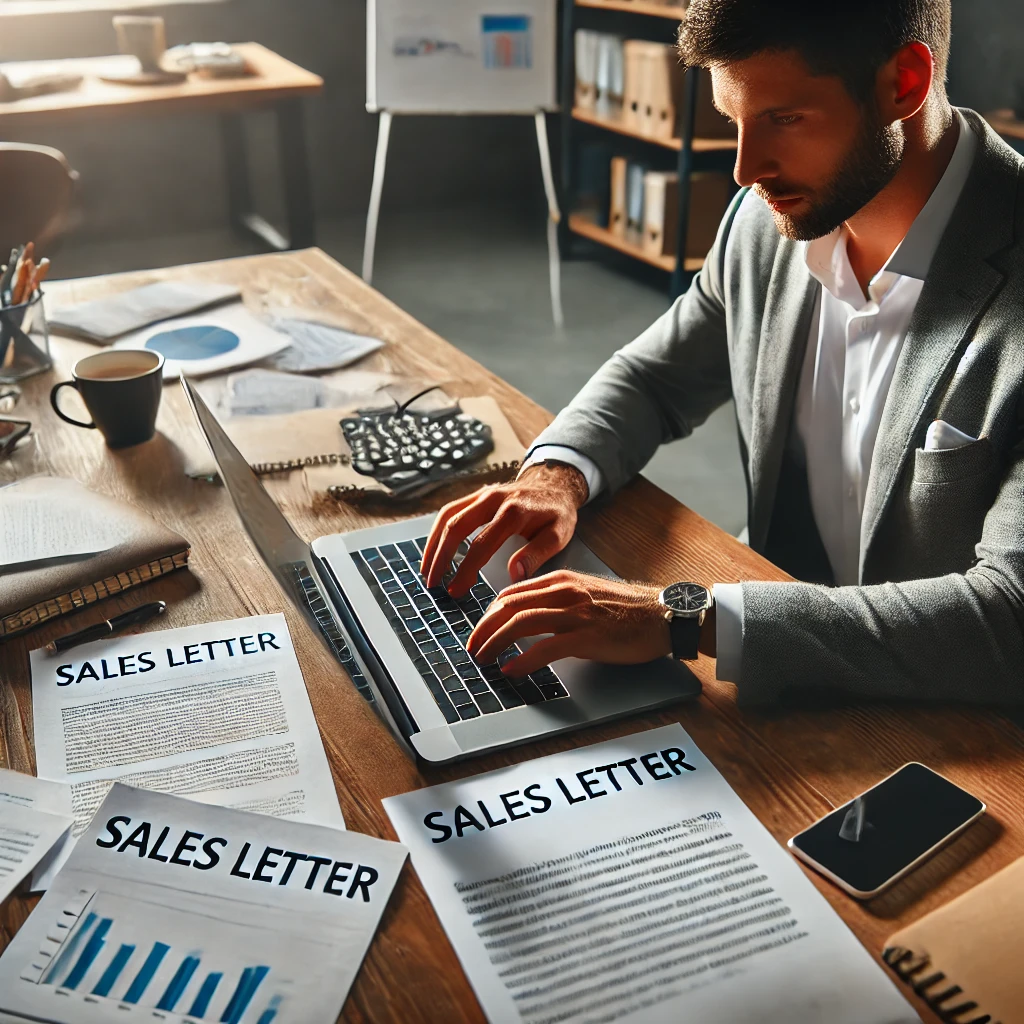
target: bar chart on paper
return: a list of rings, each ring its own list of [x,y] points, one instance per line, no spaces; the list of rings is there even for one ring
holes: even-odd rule
[[[281,1024],[281,1015],[296,990],[295,979],[275,969],[273,934],[261,940],[250,923],[236,922],[237,942],[225,941],[225,920],[217,920],[218,941],[213,949],[203,949],[195,939],[212,931],[196,912],[99,892],[83,892],[64,909],[47,936],[54,944],[52,956],[26,966],[21,979],[59,988],[70,1000],[79,997],[93,1003],[104,998],[123,1008],[146,1008],[165,1013],[164,1019],[242,1024]]]

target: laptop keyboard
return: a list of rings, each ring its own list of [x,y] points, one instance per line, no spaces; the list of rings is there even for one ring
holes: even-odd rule
[[[505,649],[495,663],[480,665],[471,658],[465,647],[471,632],[497,594],[480,576],[465,597],[454,600],[443,586],[428,590],[419,569],[427,537],[364,549],[351,557],[449,724],[569,696],[556,672],[546,666],[520,680],[505,677],[499,667],[523,652],[517,644]],[[452,572],[467,550],[464,545],[452,566]],[[445,586],[452,576],[445,576]]]

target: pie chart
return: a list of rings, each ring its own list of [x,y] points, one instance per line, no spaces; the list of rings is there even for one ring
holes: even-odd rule
[[[196,325],[168,330],[151,336],[145,343],[145,348],[162,353],[167,360],[188,361],[209,359],[232,351],[240,345],[238,334],[219,326],[213,325]]]

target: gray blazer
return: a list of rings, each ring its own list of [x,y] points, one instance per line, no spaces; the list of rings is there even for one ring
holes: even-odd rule
[[[1024,162],[976,113],[961,111],[980,140],[974,165],[934,258],[902,348],[878,433],[864,509],[858,586],[828,587],[803,583],[743,583],[741,703],[769,703],[791,689],[838,690],[862,696],[1024,704]],[[703,270],[663,317],[608,361],[535,443],[569,445],[597,462],[612,493],[641,470],[660,444],[686,436],[730,397],[734,399],[747,482],[750,545],[764,551],[816,295],[800,244],[781,238],[764,203],[751,193],[740,193],[727,214]],[[979,440],[949,452],[923,450],[927,425],[939,417]]]

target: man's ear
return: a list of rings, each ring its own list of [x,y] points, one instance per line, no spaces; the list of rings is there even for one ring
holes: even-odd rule
[[[907,120],[917,114],[924,105],[930,93],[934,78],[934,58],[927,44],[920,42],[912,42],[902,46],[879,71],[878,80],[879,104],[884,124],[898,120]]]

